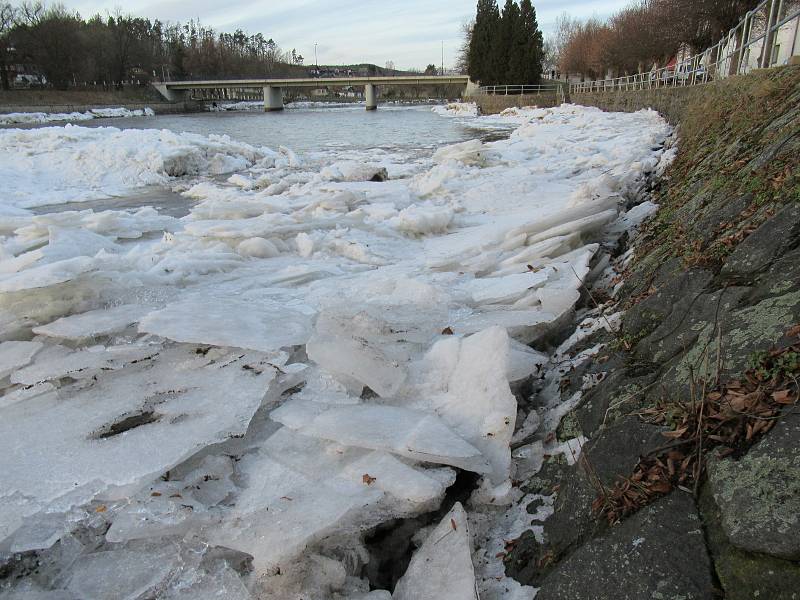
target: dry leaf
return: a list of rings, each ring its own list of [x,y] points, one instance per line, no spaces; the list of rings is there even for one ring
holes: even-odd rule
[[[673,431],[666,432],[662,432],[662,436],[672,439],[676,439],[681,437],[688,431],[688,427],[684,427]]]
[[[370,475],[365,473],[362,477],[362,482],[367,485],[370,485],[376,481],[376,477],[371,477]]]
[[[104,505],[100,505],[102,506],[98,506],[95,510],[96,513],[103,513],[107,511],[107,507]]]
[[[454,531],[458,529],[457,528],[456,522],[452,517],[450,520],[451,526]]]

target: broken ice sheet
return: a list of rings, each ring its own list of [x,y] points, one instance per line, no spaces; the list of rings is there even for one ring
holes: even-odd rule
[[[240,299],[199,295],[167,305],[164,309],[152,312],[141,320],[138,330],[177,341],[248,349],[266,352],[276,351],[281,348],[305,344],[311,333],[311,320],[308,314],[287,307],[281,303],[261,297],[257,303]]]
[[[134,600],[146,594],[157,597],[166,585],[166,580],[182,566],[183,562],[176,545],[168,545],[157,549],[135,550],[111,550],[98,552],[80,557],[72,567],[70,580],[67,585],[67,590],[83,598],[111,600]]]
[[[350,512],[379,500],[383,493],[363,484],[353,484],[333,478],[329,481],[312,479],[300,472],[282,464],[264,452],[244,456],[236,466],[246,485],[236,500],[234,508],[220,524],[209,529],[205,534],[210,542],[252,555],[254,568],[257,574],[262,575],[279,566],[282,561],[294,559],[303,549],[333,531],[338,523]]]
[[[28,365],[34,356],[44,345],[40,342],[18,341],[9,341],[0,343],[0,380],[1,380],[19,368]]]
[[[460,503],[456,503],[451,510],[428,536],[424,543],[413,555],[407,571],[399,581],[392,597],[396,600],[478,600],[474,571],[471,555],[471,542],[466,513]]]
[[[153,310],[149,307],[131,304],[102,309],[94,310],[61,318],[51,323],[34,328],[32,333],[55,338],[75,340],[82,340],[107,335],[118,332],[139,321],[139,319]]]
[[[161,349],[159,345],[133,344],[124,344],[110,347],[97,346],[82,350],[72,351],[62,346],[51,346],[40,352],[33,364],[18,370],[11,375],[11,382],[24,385],[32,385],[50,380],[54,380],[69,377],[76,379],[92,377],[101,371],[119,369],[128,364],[156,356]]]
[[[512,351],[508,334],[501,327],[493,327],[463,339],[452,337],[442,339],[433,346],[422,362],[426,377],[414,406],[431,410],[441,417],[443,421],[465,440],[478,449],[491,465],[489,473],[493,483],[499,484],[509,477],[510,457],[510,443],[515,424],[517,404],[508,384],[509,356]],[[514,357],[518,360],[519,346],[514,345]]]
[[[454,466],[479,473],[486,473],[490,468],[480,451],[457,434],[436,415],[401,407],[369,404],[345,405],[328,405],[321,403],[298,400],[290,400],[270,414],[272,419],[307,436],[335,441],[344,445],[385,451],[416,460]]]
[[[133,493],[201,448],[244,433],[276,372],[257,355],[228,354],[213,361],[194,352],[194,348],[176,347],[164,351],[156,360],[137,363],[120,372],[107,373],[82,389],[62,388],[4,408],[0,426],[0,540],[11,533],[21,524],[22,518],[47,508],[54,510],[84,504],[99,494],[114,499]]]
[[[181,535],[218,517],[218,511],[212,510],[235,492],[236,487],[231,480],[233,469],[231,459],[227,456],[206,456],[197,467],[177,480],[157,481],[141,492],[114,515],[111,526],[106,534],[107,542],[124,542],[128,540]]]

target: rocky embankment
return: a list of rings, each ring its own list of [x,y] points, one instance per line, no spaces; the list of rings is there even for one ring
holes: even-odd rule
[[[564,402],[582,392],[579,403],[564,417],[555,433],[558,439],[589,438],[576,465],[569,466],[562,455],[547,458],[541,472],[520,484],[528,493],[555,494],[554,511],[537,534],[529,531],[510,545],[505,570],[521,582],[541,588],[536,599],[643,598],[800,598],[800,385],[800,235],[800,67],[786,67],[712,84],[691,98],[679,125],[679,155],[652,195],[662,208],[639,236],[617,252],[618,279],[584,290],[586,308],[600,306],[607,317],[623,310],[620,327],[601,328],[571,349],[571,355],[602,345],[592,360],[562,370],[559,394]]]

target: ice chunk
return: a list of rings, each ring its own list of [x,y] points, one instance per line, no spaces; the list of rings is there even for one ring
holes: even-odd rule
[[[96,347],[72,352],[62,347],[51,347],[41,353],[34,364],[19,370],[12,374],[10,380],[14,383],[25,385],[32,385],[46,381],[68,377],[79,379],[91,377],[103,370],[111,370],[121,368],[127,364],[155,356],[160,350],[160,346],[141,344],[126,344],[118,346],[102,347]]]
[[[182,563],[177,547],[169,545],[158,549],[142,551],[126,550],[109,550],[86,555],[78,559],[72,568],[67,590],[83,598],[92,598],[112,600],[134,600],[145,595],[157,596],[168,577],[180,567]]]
[[[436,498],[441,498],[445,490],[443,483],[419,470],[407,465],[390,454],[375,451],[367,454],[360,459],[349,464],[345,470],[345,474],[355,482],[367,483],[398,499],[414,503],[424,503]]]
[[[234,511],[219,525],[208,531],[210,542],[253,555],[254,570],[262,575],[283,561],[291,560],[308,545],[321,538],[351,511],[376,501],[381,497],[381,492],[364,485],[330,482],[311,479],[301,473],[280,463],[265,452],[244,456],[237,466],[247,486],[237,499]]]
[[[2,379],[21,367],[28,365],[34,356],[44,345],[40,342],[18,341],[9,341],[0,343],[0,379]]]
[[[334,375],[343,375],[366,385],[381,396],[388,397],[398,393],[407,376],[404,364],[387,356],[378,345],[365,340],[358,341],[348,337],[336,337],[315,333],[308,341],[306,348],[309,358]]]
[[[420,206],[415,204],[408,207],[400,211],[398,215],[389,220],[390,225],[401,231],[414,234],[423,234],[440,233],[446,231],[453,219],[454,213],[452,208],[439,206],[425,205]]]
[[[439,149],[433,154],[433,161],[437,163],[442,163],[452,160],[468,165],[481,165],[485,163],[487,150],[482,141],[478,139],[474,139],[459,143],[446,146]]]
[[[499,326],[507,329],[510,335],[524,342],[530,342],[536,339],[546,332],[549,326],[556,318],[553,314],[537,308],[528,310],[494,310],[468,315],[455,322],[452,327],[453,331],[458,334],[470,334],[478,332],[493,326]]]
[[[305,435],[331,440],[346,445],[386,451],[416,460],[449,465],[480,473],[487,472],[488,466],[480,451],[453,432],[440,418],[434,415],[401,407],[363,404],[353,405],[330,405],[298,400],[291,400],[272,412],[271,418]]]
[[[230,459],[224,456],[207,456],[198,467],[180,479],[163,482],[156,482],[116,514],[105,538],[110,542],[122,542],[131,540],[184,534],[191,528],[196,528],[219,517],[212,509],[234,493],[235,487],[231,480],[233,470]]]
[[[534,273],[520,273],[499,277],[491,277],[472,280],[467,287],[474,301],[479,304],[503,303],[512,302],[530,290],[537,289],[545,284],[551,271],[550,269],[544,269]]]
[[[52,391],[56,389],[54,385],[48,382],[31,385],[33,386],[20,387],[4,394],[0,398],[0,409],[18,402],[24,401],[39,395]]]
[[[540,367],[546,364],[549,360],[548,356],[533,349],[512,339],[510,341],[507,369],[507,377],[509,382],[515,382],[526,378],[538,372]]]
[[[474,571],[471,555],[471,541],[466,513],[460,503],[456,503],[453,508],[429,535],[423,544],[415,553],[406,572],[398,582],[393,596],[393,600],[478,600]]]
[[[150,313],[140,321],[139,330],[177,341],[249,349],[266,352],[274,352],[281,348],[305,344],[311,332],[311,320],[308,315],[287,307],[281,303],[264,298],[259,299],[258,303],[235,298],[207,297],[197,295],[168,305],[164,309]]]
[[[4,278],[0,277],[0,293],[42,288],[69,281],[84,273],[94,270],[98,265],[92,257],[80,256],[60,261],[39,265],[11,275]]]
[[[191,570],[158,596],[159,600],[251,600],[252,597],[239,574],[227,565],[222,564],[207,572],[200,570]]]
[[[268,240],[260,237],[254,237],[241,241],[237,247],[237,252],[243,256],[258,258],[271,258],[279,255],[280,253],[275,244]]]
[[[79,340],[108,335],[118,332],[139,321],[142,316],[152,311],[150,307],[128,304],[105,309],[100,309],[61,318],[51,323],[34,328],[33,332],[38,335],[42,335],[62,339]]]
[[[463,438],[478,449],[491,465],[490,477],[495,484],[499,484],[509,477],[510,459],[510,443],[515,425],[517,404],[508,384],[507,375],[509,360],[509,339],[505,329],[494,327],[463,339],[458,346],[446,339],[438,344],[446,344],[451,357],[445,360],[453,366],[446,381],[446,393],[432,396],[429,401],[438,415]],[[437,361],[440,367],[446,366],[441,351],[437,349],[431,351],[439,354]],[[433,377],[447,377],[446,372],[438,372]]]
[[[205,446],[244,433],[276,371],[259,357],[236,352],[213,357],[204,357],[185,347],[166,350],[154,361],[143,361],[120,372],[107,374],[88,385],[63,388],[4,408],[0,426],[0,540],[20,525],[20,519],[54,505],[69,507],[85,503],[101,492],[110,498],[125,497]],[[31,451],[31,439],[45,451]]]

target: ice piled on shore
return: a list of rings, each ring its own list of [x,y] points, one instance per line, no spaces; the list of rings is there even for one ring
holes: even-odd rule
[[[535,471],[545,450],[542,440],[525,443],[513,464],[509,444],[546,426],[568,403],[518,424],[514,389],[549,361],[537,345],[571,319],[604,238],[636,226],[655,209],[645,204],[624,214],[622,195],[662,167],[668,125],[651,111],[625,115],[566,105],[555,109],[525,109],[500,118],[519,126],[508,139],[453,145],[417,162],[405,177],[381,181],[379,165],[347,153],[332,162],[212,136],[75,127],[0,131],[0,144],[10,151],[0,173],[14,187],[0,206],[0,531],[0,558],[23,549],[42,553],[65,576],[32,584],[66,596],[102,592],[92,572],[115,572],[118,564],[141,576],[119,577],[120,589],[178,598],[225,590],[232,598],[264,597],[388,598],[364,579],[364,566],[370,559],[363,534],[379,525],[437,510],[458,470],[476,473],[481,482],[468,507],[473,512],[513,498],[515,472]],[[469,515],[457,506],[423,541],[395,594],[395,598],[475,597]],[[161,215],[154,208],[34,214],[25,207],[113,193],[153,183],[174,185],[196,203],[182,220]],[[171,556],[151,570],[141,554]],[[546,451],[579,452],[581,439]],[[483,572],[503,578],[496,560]],[[82,542],[69,537],[80,528]]]
[[[100,198],[122,194],[137,187],[168,184],[176,177],[191,175],[214,175],[245,169],[269,155],[270,151],[232,140],[226,136],[176,133],[166,130],[121,130],[109,127],[86,128],[65,126],[25,130],[17,129],[0,130],[0,152],[4,157],[0,170],[0,177],[7,183],[4,204],[25,208]]]
[[[148,107],[132,110],[122,107],[112,107],[110,108],[96,108],[83,112],[59,113],[30,112],[18,113],[8,113],[0,114],[0,125],[23,124],[34,124],[64,121],[84,121],[99,118],[125,118],[147,116],[155,116],[154,111]]]
[[[432,107],[432,111],[441,116],[450,117],[474,117],[478,116],[478,106],[474,103],[455,102],[444,105],[439,105]]]

